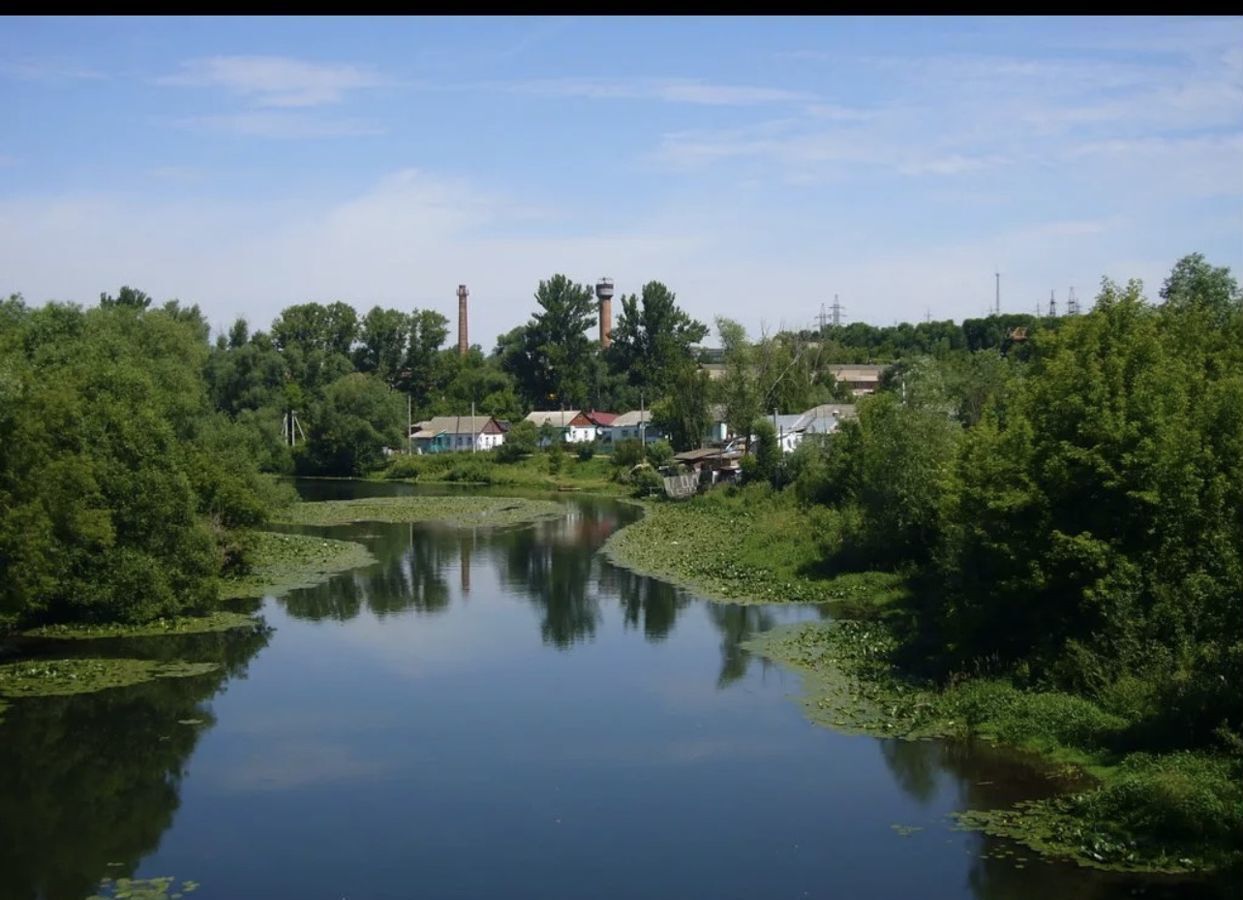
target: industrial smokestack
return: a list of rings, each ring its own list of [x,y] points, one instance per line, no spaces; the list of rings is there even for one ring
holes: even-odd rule
[[[614,293],[613,279],[601,277],[597,283],[596,292],[599,304],[599,337],[601,349],[605,349],[611,344],[611,303]]]
[[[458,311],[458,351],[460,356],[465,357],[469,351],[468,332],[468,300],[469,292],[466,286],[463,284],[458,286],[457,293],[459,302]]]

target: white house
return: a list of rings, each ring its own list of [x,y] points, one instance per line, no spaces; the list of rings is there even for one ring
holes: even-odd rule
[[[413,428],[411,437],[420,453],[436,453],[458,451],[487,451],[500,446],[504,441],[504,433],[497,421],[491,416],[442,416],[418,423]]]
[[[560,410],[550,411],[536,410],[528,414],[524,420],[533,423],[538,429],[548,423],[559,435],[561,440],[567,442],[571,441],[571,422],[580,415],[580,410]],[[540,446],[547,446],[548,440],[540,439]]]
[[[783,454],[793,452],[807,435],[827,435],[836,431],[842,421],[856,417],[856,409],[854,405],[846,404],[824,404],[813,408],[797,416],[778,416],[778,434]]]

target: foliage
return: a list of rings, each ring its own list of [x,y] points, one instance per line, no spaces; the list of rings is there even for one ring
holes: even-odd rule
[[[776,431],[771,421],[765,418],[757,418],[750,428],[750,432],[755,438],[753,452],[753,463],[745,473],[747,480],[772,484],[775,480],[780,459],[780,451]]]
[[[611,460],[616,467],[627,470],[644,461],[644,448],[638,439],[631,438],[619,441],[614,445]]]
[[[540,281],[535,297],[539,309],[524,328],[502,337],[502,367],[515,378],[525,400],[533,407],[540,408],[562,405],[567,408],[580,408],[588,398],[589,381],[589,361],[594,350],[584,332],[595,316],[593,289],[572,281],[562,274],[556,274],[546,281]]]
[[[589,461],[595,454],[597,448],[594,440],[589,442],[581,442],[576,445],[576,456],[581,461]]]
[[[331,384],[325,392],[323,401],[315,406],[307,443],[300,448],[294,460],[302,474],[339,474],[360,475],[381,465],[384,447],[395,448],[403,446],[402,430],[405,414],[401,397],[377,378],[359,373],[351,373]]]
[[[639,497],[648,497],[663,494],[663,479],[657,471],[649,466],[644,466],[634,471],[629,480],[633,487],[633,495]]]
[[[673,460],[674,454],[673,449],[667,441],[661,440],[650,442],[646,449],[646,459],[652,466],[657,467],[667,465]]]
[[[92,310],[54,303],[36,310],[10,303],[0,321],[0,532],[0,553],[6,576],[0,587],[0,621],[140,621],[210,608],[216,601],[217,575],[228,560],[233,530],[262,523],[270,490],[260,477],[238,426],[214,414],[202,374],[208,351],[201,315],[173,304],[153,308],[122,298]]]
[[[694,320],[676,304],[676,295],[660,282],[652,281],[643,286],[640,298],[633,295],[621,297],[621,312],[612,333],[612,343],[607,354],[611,369],[625,374],[631,385],[646,389],[648,398],[667,393],[691,357],[691,348],[705,337],[709,330],[704,324]]]
[[[506,434],[504,441],[496,452],[497,459],[504,462],[512,462],[533,454],[538,449],[539,431],[533,422],[523,420],[514,424]]]
[[[652,424],[668,434],[673,446],[683,452],[700,446],[711,424],[709,409],[710,384],[707,373],[688,363],[672,370],[669,376],[670,388],[663,398],[652,405]]]

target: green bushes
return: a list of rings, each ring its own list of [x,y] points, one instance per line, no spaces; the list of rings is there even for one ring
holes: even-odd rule
[[[576,445],[576,455],[579,460],[585,462],[591,460],[596,452],[596,445],[594,441],[589,442],[581,442]]]
[[[1243,773],[1237,763],[1188,752],[1158,756],[1142,753],[1130,754],[1100,789],[1077,796],[1072,804],[1075,812],[1097,827],[1125,840],[1140,835],[1165,842],[1195,845],[1208,840],[1237,847],[1243,844]]]
[[[614,466],[624,470],[628,470],[644,461],[644,449],[641,443],[636,439],[625,439],[615,443],[611,457]]]
[[[662,439],[650,442],[646,448],[646,459],[653,466],[658,468],[669,464],[673,461],[674,453],[672,446],[666,441]]]
[[[539,438],[539,430],[532,422],[524,420],[517,423],[506,433],[504,441],[495,452],[498,461],[509,463],[518,461],[536,452]]]
[[[424,468],[422,461],[424,457],[413,454],[403,454],[392,459],[383,473],[383,477],[390,480],[402,480],[417,481]]]
[[[635,471],[631,478],[634,496],[645,497],[663,494],[663,479],[655,469],[646,466]]]
[[[1123,718],[1106,712],[1093,702],[1078,696],[1054,692],[1022,691],[1006,681],[990,679],[973,679],[954,686],[941,695],[938,705],[941,715],[967,725],[972,732],[991,737],[1008,744],[1048,750],[1059,746],[1085,749],[1102,748],[1115,741],[1128,724]]]

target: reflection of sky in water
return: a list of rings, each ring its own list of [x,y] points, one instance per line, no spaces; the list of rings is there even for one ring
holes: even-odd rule
[[[1040,779],[999,759],[934,742],[905,743],[844,736],[812,725],[801,715],[798,676],[749,656],[736,646],[756,630],[819,614],[813,608],[718,606],[614,567],[594,552],[629,510],[574,497],[567,520],[496,532],[369,524],[328,532],[366,542],[379,564],[265,605],[275,636],[211,703],[217,721],[183,749],[185,775],[142,841],[131,841],[141,874],[195,878],[210,897],[863,897],[1096,898],[1128,895],[1130,884],[1067,866],[979,858],[992,841],[950,829],[947,813],[964,805],[1006,802],[1041,791]],[[31,838],[75,853],[75,831],[49,831]],[[131,737],[158,744],[165,718]],[[10,746],[0,771],[31,764]],[[48,802],[48,793],[20,798],[27,807]],[[9,808],[0,822],[10,829],[19,813]],[[893,825],[921,827],[903,837]],[[167,716],[190,717],[183,704]]]

